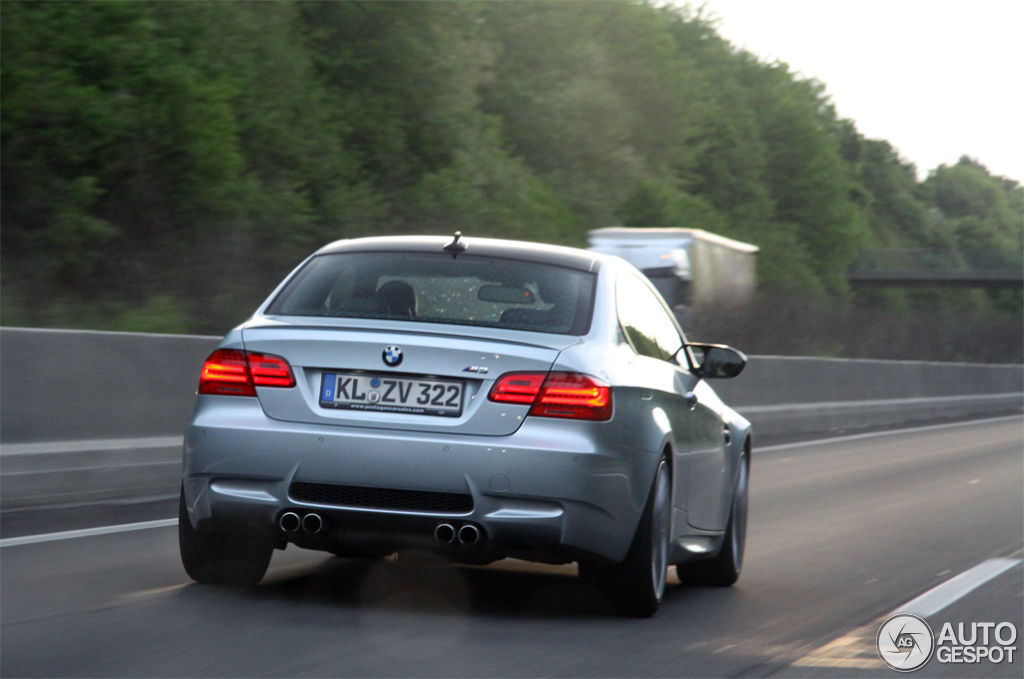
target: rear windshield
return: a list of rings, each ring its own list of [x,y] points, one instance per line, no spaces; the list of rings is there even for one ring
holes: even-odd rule
[[[588,331],[596,276],[590,273],[547,264],[480,256],[424,253],[366,252],[321,255],[310,260],[264,312],[271,315],[314,316],[379,319],[481,326],[561,334],[581,335]]]

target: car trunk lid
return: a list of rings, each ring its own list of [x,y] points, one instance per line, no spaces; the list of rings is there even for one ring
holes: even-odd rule
[[[501,436],[516,432],[530,407],[489,401],[486,397],[495,380],[507,372],[548,371],[561,350],[580,340],[574,336],[462,326],[417,323],[413,331],[406,322],[375,321],[373,326],[336,319],[304,319],[301,326],[272,321],[251,323],[242,329],[245,350],[281,356],[291,364],[297,383],[296,388],[256,388],[260,402],[268,417],[284,421],[413,431]],[[392,366],[384,358],[389,349],[392,362],[397,349],[402,359]],[[428,402],[420,406],[425,386]],[[458,410],[443,405],[458,402]]]

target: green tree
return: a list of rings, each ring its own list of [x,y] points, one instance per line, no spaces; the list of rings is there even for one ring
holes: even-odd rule
[[[586,229],[616,224],[702,228],[760,245],[759,279],[764,286],[848,298],[844,272],[861,246],[1020,250],[1024,193],[1014,181],[993,176],[972,159],[935,170],[923,184],[886,141],[863,139],[852,122],[838,119],[821,84],[798,77],[785,64],[764,62],[723,40],[703,11],[641,1],[618,3],[506,2],[44,3],[13,0],[0,5],[0,75],[4,88],[0,119],[0,205],[4,322],[91,324],[218,331],[241,318],[310,250],[336,238],[376,234],[454,231],[583,245]],[[880,295],[880,304],[932,303],[924,296]],[[984,305],[976,294],[955,303]]]
[[[1021,218],[1021,206],[1024,201],[1024,188],[1014,181],[992,176],[984,166],[965,155],[956,165],[950,167],[942,165],[930,174],[923,184],[921,192],[940,213],[939,218],[960,249],[969,250],[986,249],[1020,251],[1024,245],[1024,223]]]

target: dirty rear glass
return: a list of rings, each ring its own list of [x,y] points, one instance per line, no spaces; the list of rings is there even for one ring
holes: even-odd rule
[[[561,334],[585,334],[589,327],[596,275],[554,265],[490,257],[425,253],[365,252],[321,255],[310,260],[273,301],[265,313],[271,315],[342,317],[469,325]]]

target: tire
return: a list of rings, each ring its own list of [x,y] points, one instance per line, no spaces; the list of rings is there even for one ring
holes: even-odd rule
[[[734,490],[728,525],[720,552],[712,559],[677,565],[677,572],[681,581],[688,584],[726,587],[734,585],[738,580],[742,569],[746,538],[749,489],[749,456],[745,451],[740,459],[738,479]]]
[[[189,577],[200,583],[243,586],[251,586],[259,582],[266,573],[274,546],[240,535],[230,535],[211,533],[201,533],[193,528],[187,512],[183,488],[180,497],[178,527],[180,552],[182,563]]]
[[[667,460],[663,457],[659,463],[648,499],[629,552],[621,564],[608,565],[585,562],[579,564],[581,579],[608,588],[621,613],[630,617],[647,618],[656,613],[663,599],[666,583],[671,512],[671,481]]]

